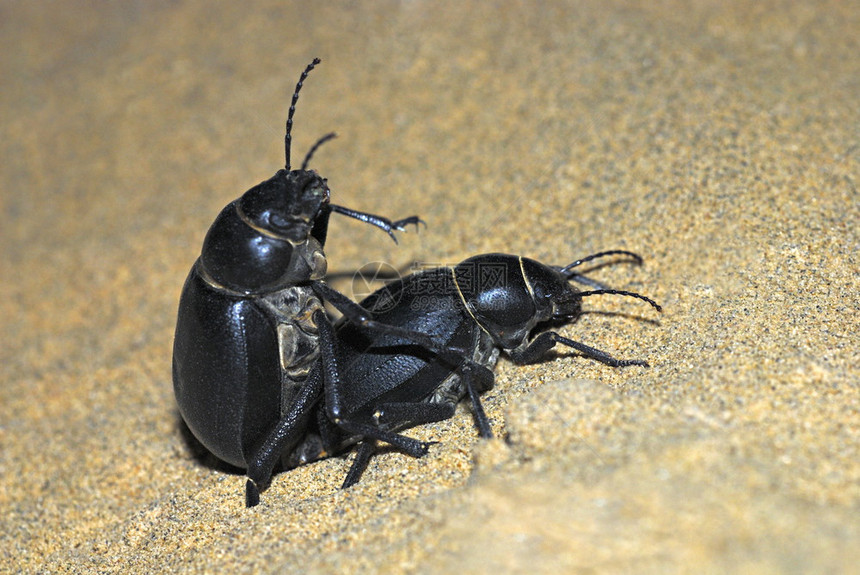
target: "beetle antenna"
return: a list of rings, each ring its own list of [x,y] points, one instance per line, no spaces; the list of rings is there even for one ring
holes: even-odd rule
[[[294,113],[300,90],[309,73],[322,61],[318,58],[314,58],[310,64],[305,69],[301,75],[293,94],[291,104],[288,113],[288,117],[286,122],[285,145],[285,167],[288,172],[291,170],[290,151],[291,153],[291,132]]]
[[[620,295],[629,297],[633,297],[644,301],[648,303],[658,311],[662,313],[662,307],[658,304],[649,298],[640,294],[633,292],[608,289],[599,289],[590,291],[580,292],[576,295],[583,297],[595,295],[608,294]]]
[[[336,133],[332,132],[325,135],[318,140],[310,149],[306,155],[301,166],[302,171],[306,170],[310,160],[319,147],[326,142],[337,137]]]
[[[633,258],[638,265],[642,265],[643,261],[642,257],[635,253],[624,250],[610,250],[596,253],[575,261],[569,264],[560,270],[562,274],[566,275],[569,279],[573,274],[569,274],[570,270],[584,263],[603,257],[613,255],[625,255]]]

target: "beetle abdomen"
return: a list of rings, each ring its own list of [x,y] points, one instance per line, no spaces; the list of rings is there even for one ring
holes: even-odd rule
[[[174,343],[173,366],[174,389],[182,416],[192,432],[205,447],[222,460],[239,467],[245,467],[249,455],[274,421],[280,417],[281,382],[277,340],[272,322],[252,299],[234,296],[214,288],[201,277],[195,264],[183,288]]]

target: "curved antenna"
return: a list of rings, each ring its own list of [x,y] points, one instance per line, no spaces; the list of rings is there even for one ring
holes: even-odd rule
[[[575,261],[569,264],[560,270],[563,275],[570,276],[574,274],[569,274],[570,270],[584,263],[603,257],[613,255],[625,255],[634,259],[638,265],[642,265],[643,261],[642,257],[635,253],[624,250],[610,250],[596,253]]]
[[[595,295],[608,294],[619,295],[636,298],[644,301],[648,303],[658,311],[662,313],[662,307],[658,304],[649,298],[640,294],[633,292],[608,289],[600,289],[598,290],[586,291],[577,293],[578,297],[583,297]]]
[[[328,141],[337,137],[336,133],[332,132],[325,135],[318,140],[310,149],[306,155],[300,168],[302,171],[306,170],[310,160],[319,147]]]
[[[309,74],[321,61],[319,58],[314,58],[312,62],[307,66],[301,75],[294,92],[288,113],[288,117],[286,122],[285,145],[285,167],[288,173],[291,169],[290,155],[291,149],[291,132],[294,113],[300,90],[304,82],[307,78]]]

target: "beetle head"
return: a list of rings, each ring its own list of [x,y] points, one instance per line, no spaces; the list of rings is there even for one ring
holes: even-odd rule
[[[539,321],[558,320],[570,320],[581,313],[581,297],[578,291],[570,285],[568,277],[558,270],[531,259],[521,258],[522,270],[534,299]]]
[[[515,348],[523,341],[534,326],[536,313],[535,303],[524,280],[518,256],[503,254],[485,254],[467,259],[454,268],[456,286],[472,317],[493,339],[499,346],[505,349]]]
[[[270,179],[248,190],[240,199],[238,206],[242,218],[252,227],[264,234],[287,240],[294,245],[301,244],[307,240],[321,211],[330,201],[330,192],[326,180],[318,175],[316,171],[307,169],[310,160],[316,150],[325,142],[335,137],[333,133],[325,135],[314,144],[306,155],[300,169],[291,170],[291,150],[293,118],[301,89],[310,72],[322,61],[315,57],[302,73],[293,93],[286,123],[285,136],[285,169],[279,171]]]
[[[513,349],[523,346],[537,324],[552,320],[569,320],[580,313],[580,298],[577,291],[568,283],[567,277],[557,270],[531,259],[502,254],[486,254],[467,259],[454,268],[457,286],[470,313],[477,323],[491,336],[498,346],[504,349]]]
[[[250,189],[240,198],[238,207],[247,223],[262,233],[286,240],[295,245],[306,241],[320,212],[330,201],[330,192],[326,180],[312,170],[280,170],[270,179]]]
[[[216,286],[241,294],[257,294],[270,292],[287,286],[323,277],[326,271],[326,261],[322,248],[324,233],[313,234],[318,219],[325,225],[329,211],[330,193],[326,180],[307,166],[314,152],[335,134],[329,134],[317,141],[307,154],[300,169],[290,170],[291,131],[296,104],[304,81],[320,60],[316,57],[303,71],[293,94],[286,123],[285,144],[286,165],[271,178],[250,189],[240,198],[224,208],[207,233],[200,260],[200,272]]]

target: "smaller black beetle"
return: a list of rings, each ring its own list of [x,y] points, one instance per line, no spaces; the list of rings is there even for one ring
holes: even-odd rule
[[[429,335],[443,351],[432,351],[396,334],[370,333],[347,321],[337,326],[337,365],[345,384],[338,400],[340,417],[352,423],[391,432],[452,417],[458,400],[469,394],[481,437],[492,437],[491,428],[479,401],[479,393],[493,387],[492,369],[502,349],[517,365],[538,362],[557,342],[613,367],[649,364],[642,360],[619,360],[602,351],[547,330],[568,323],[580,315],[582,298],[604,293],[639,298],[661,312],[662,308],[652,300],[637,293],[603,288],[578,292],[568,281],[575,280],[595,287],[601,284],[573,271],[577,266],[600,257],[623,254],[641,263],[640,255],[616,249],[588,256],[561,268],[546,265],[524,257],[502,254],[486,254],[472,257],[451,268],[444,267],[417,272],[387,285],[359,303],[382,324]],[[346,488],[358,481],[375,449],[376,438],[346,432],[343,425],[334,425],[324,398],[317,409],[316,422],[308,421],[303,433],[307,434],[285,462],[290,467],[341,452],[357,443],[361,445],[342,487]]]

